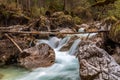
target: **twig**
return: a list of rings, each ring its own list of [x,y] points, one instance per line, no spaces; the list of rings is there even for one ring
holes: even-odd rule
[[[15,41],[7,34],[4,35],[16,46],[21,53],[23,52],[23,51]]]

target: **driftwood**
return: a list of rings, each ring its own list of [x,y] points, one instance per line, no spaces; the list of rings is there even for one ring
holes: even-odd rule
[[[19,45],[7,34],[4,35],[16,46],[21,53],[23,52]]]

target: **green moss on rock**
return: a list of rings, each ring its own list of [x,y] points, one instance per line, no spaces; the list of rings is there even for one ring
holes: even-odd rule
[[[76,16],[76,17],[73,18],[75,24],[79,25],[84,22],[82,20],[82,19]]]
[[[74,22],[72,16],[70,15],[65,15],[64,12],[56,12],[52,14],[52,19],[51,17],[52,23],[52,27],[56,28],[59,27],[69,27],[70,28],[74,26]]]
[[[116,24],[111,27],[109,34],[109,38],[115,42],[118,43],[120,43],[120,22],[119,20]]]
[[[73,8],[72,14],[73,16],[77,16],[83,20],[86,21],[91,21],[92,19],[92,15],[89,9],[86,9],[80,6],[78,8],[77,6],[74,10]]]

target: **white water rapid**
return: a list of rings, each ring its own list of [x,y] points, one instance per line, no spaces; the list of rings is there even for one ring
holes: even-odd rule
[[[28,74],[28,73],[25,75],[16,79],[17,80],[80,80],[79,75],[79,66],[77,58],[71,54],[75,54],[74,53],[77,47],[75,47],[79,45],[77,44],[81,41],[80,40],[76,40],[73,44],[70,50],[65,52],[61,52],[59,51],[61,47],[67,43],[69,41],[70,37],[66,37],[63,39],[62,40],[55,37],[54,37],[48,40],[41,40],[38,42],[38,46],[41,43],[46,43],[52,47],[54,49],[56,58],[55,62],[56,63],[51,66],[52,67],[43,68],[39,68],[34,70]]]

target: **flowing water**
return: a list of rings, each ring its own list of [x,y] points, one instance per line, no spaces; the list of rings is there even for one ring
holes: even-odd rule
[[[1,72],[4,76],[5,75],[2,80],[80,80],[79,75],[79,66],[77,58],[74,56],[73,55],[75,52],[80,41],[81,40],[76,40],[72,46],[69,51],[61,52],[59,51],[62,46],[63,46],[69,41],[70,37],[66,37],[63,39],[62,40],[55,37],[54,37],[48,40],[42,40],[38,41],[38,42],[37,46],[38,45],[42,43],[46,43],[52,47],[54,49],[55,53],[56,61],[55,59],[55,64],[52,65],[52,66],[45,68],[39,68],[34,70],[30,72],[24,70],[20,68],[15,68],[15,67],[4,69],[5,68],[0,69],[0,74]]]

